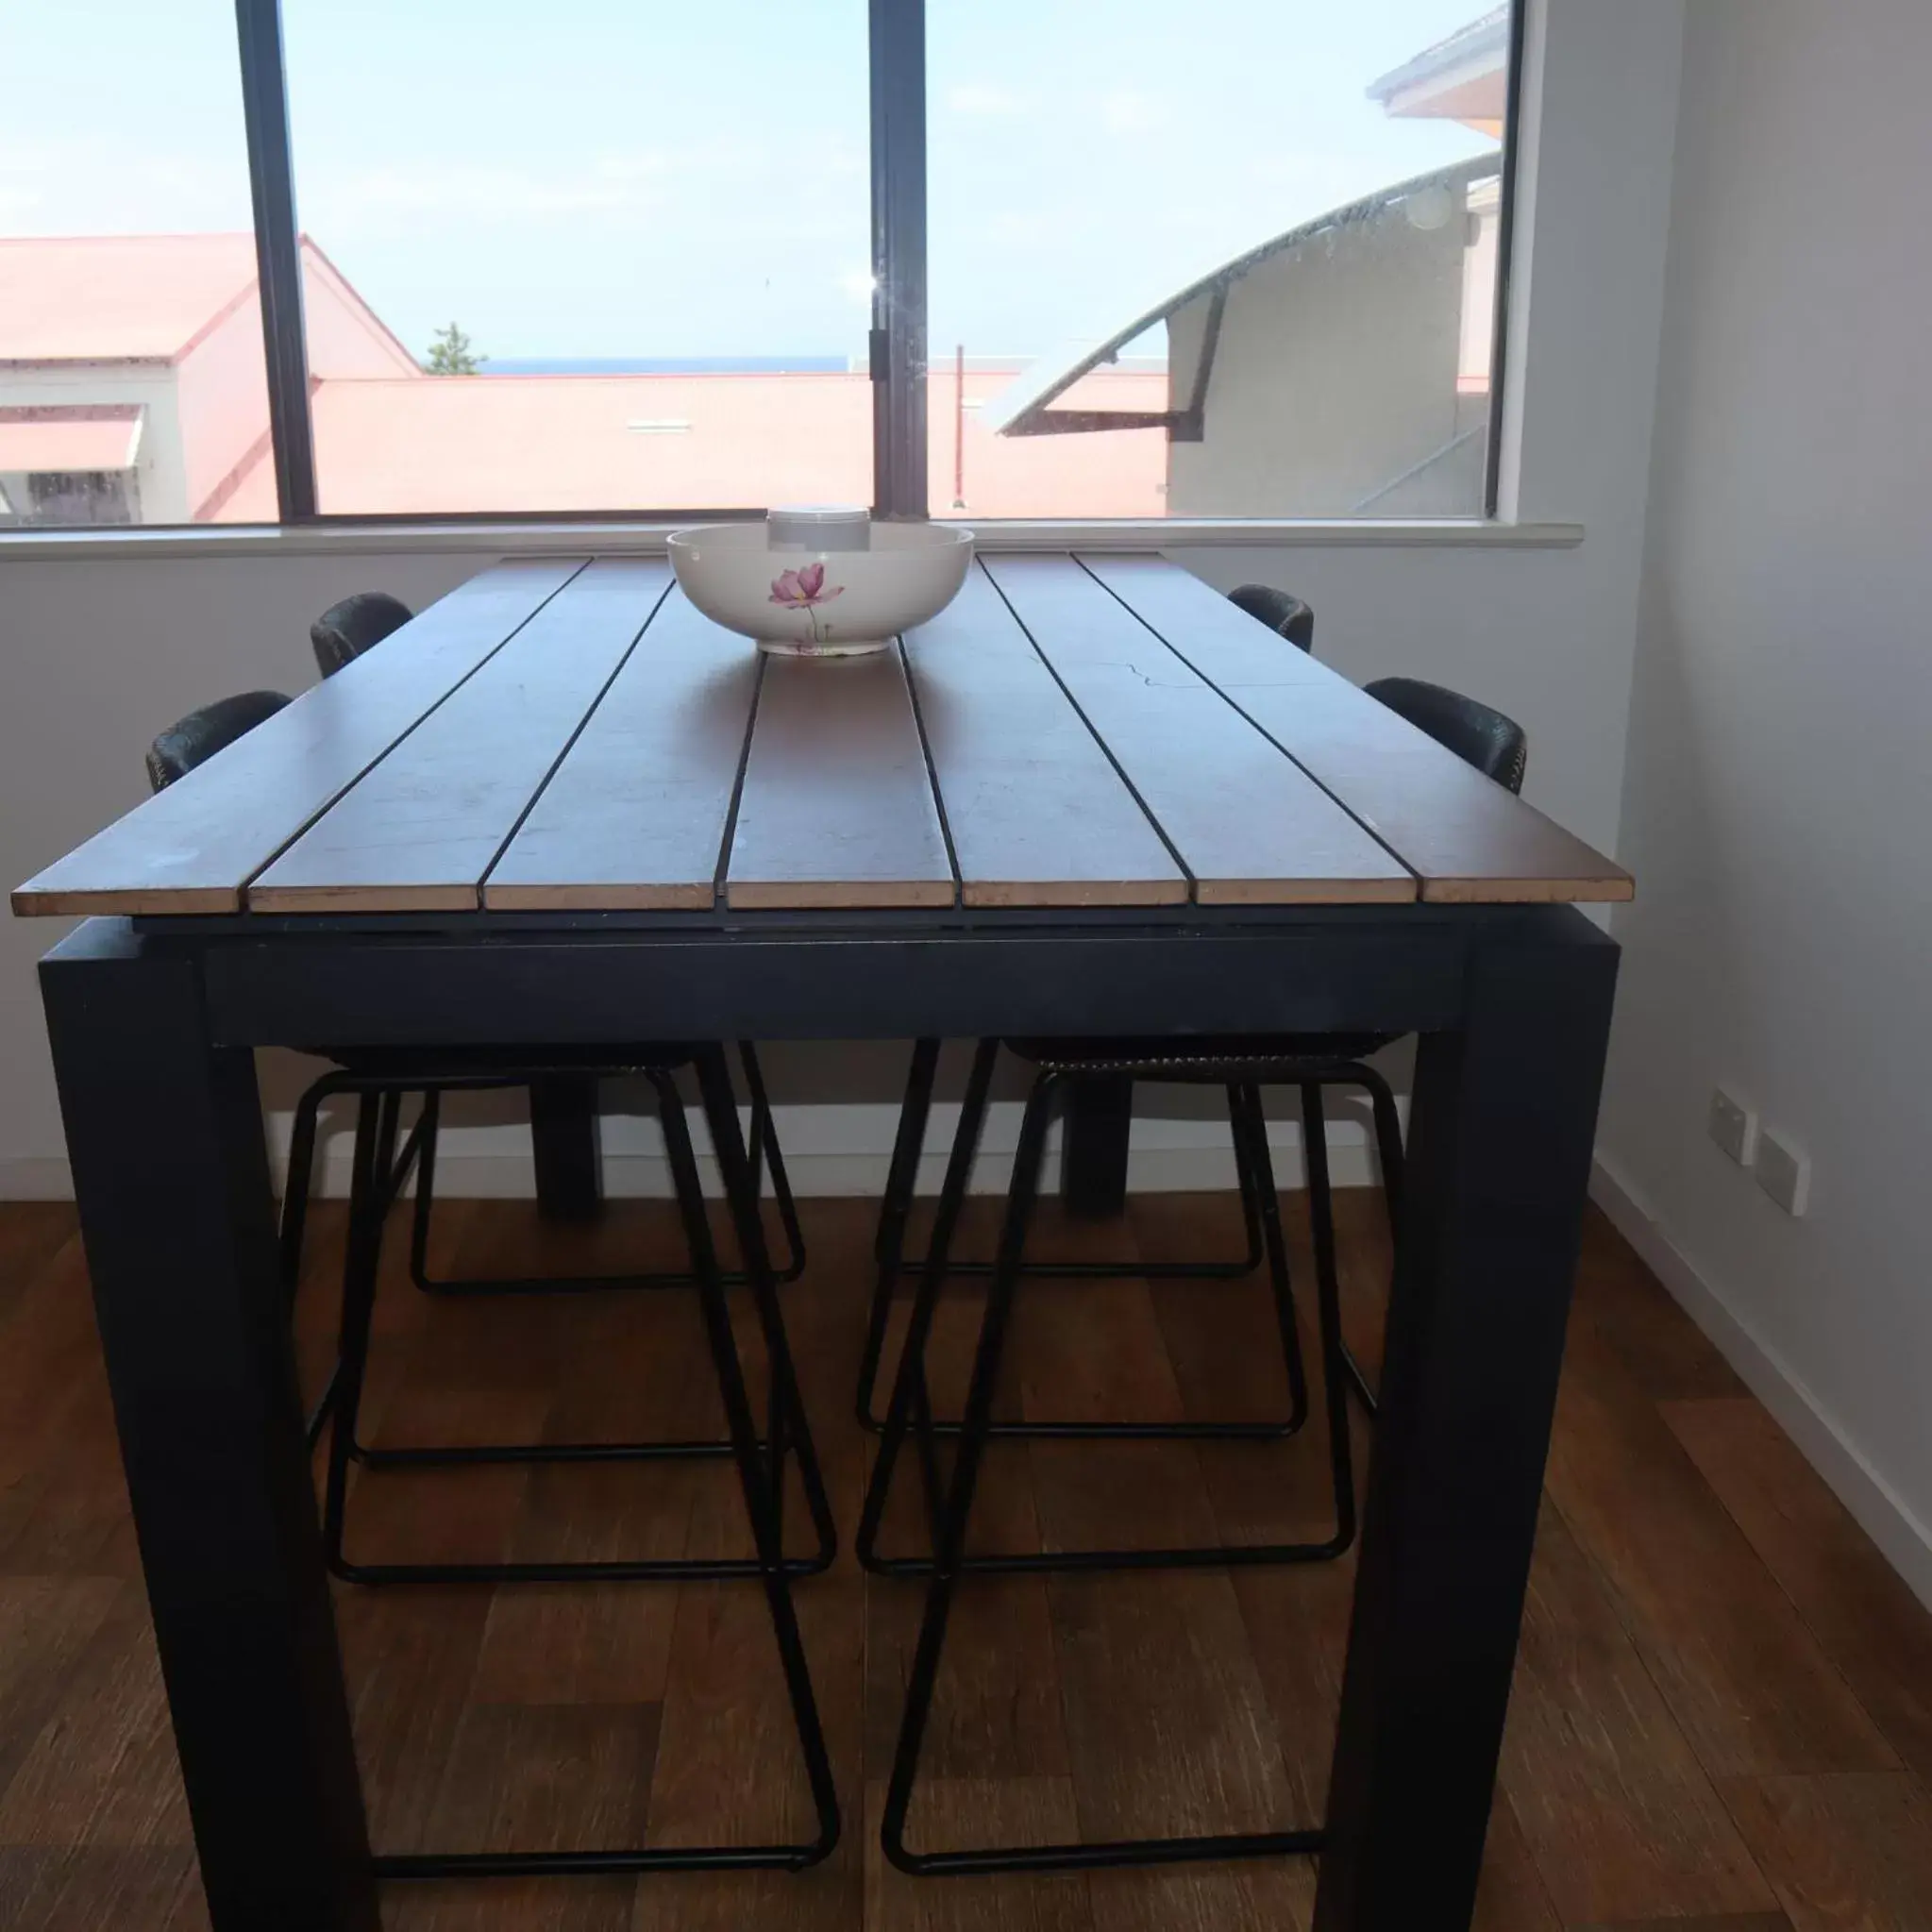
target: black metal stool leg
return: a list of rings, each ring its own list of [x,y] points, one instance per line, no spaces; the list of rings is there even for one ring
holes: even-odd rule
[[[748,1041],[739,1044],[739,1054],[751,1104],[750,1137],[751,1195],[755,1200],[761,1192],[761,1167],[769,1167],[774,1199],[786,1244],[787,1257],[784,1268],[774,1270],[774,1279],[781,1284],[790,1284],[801,1278],[808,1261],[802,1229],[776,1129],[755,1044]]]
[[[329,1570],[338,1576],[349,1574],[343,1554],[347,1477],[361,1398],[378,1274],[383,1205],[378,1161],[380,1099],[366,1093],[359,1100],[351,1178],[336,1371],[331,1383],[333,1415],[326,1478],[322,1533]]]
[[[750,1173],[723,1053],[714,1048],[699,1048],[695,1056],[699,1087],[768,1360],[772,1408],[771,1461],[781,1490],[781,1443],[789,1436],[817,1541],[817,1554],[801,1568],[814,1572],[830,1566],[836,1550],[836,1529],[802,1398],[766,1251],[758,1202],[749,1185]]]
[[[825,1858],[836,1844],[841,1823],[836,1793],[782,1555],[777,1499],[782,1470],[767,1472],[760,1450],[710,1234],[695,1160],[672,1081],[661,1075],[666,1146],[686,1229],[739,1478],[758,1553],[762,1579],[819,1824],[818,1837],[809,1845],[779,1849],[788,1869],[803,1869]],[[729,1186],[736,1179],[741,1220],[746,1203],[742,1177],[748,1173],[736,1142],[736,1117],[721,1055],[700,1054],[699,1074],[707,1094],[707,1113],[730,1117],[730,1130],[719,1149]],[[782,1377],[790,1401],[798,1400],[791,1360],[764,1260],[762,1235],[748,1228],[741,1230],[755,1292],[762,1281],[774,1320],[766,1332],[773,1377]],[[797,1414],[801,1465],[817,1469],[802,1412]],[[714,1137],[720,1137],[719,1122],[714,1118]]]
[[[440,1124],[440,1089],[427,1089],[418,1127],[420,1169],[412,1221],[410,1267],[412,1282],[425,1293],[455,1298],[590,1293],[696,1286],[695,1278],[688,1270],[652,1270],[569,1276],[439,1277],[430,1275],[428,1262]],[[751,1140],[754,1177],[762,1164],[770,1168],[775,1199],[787,1245],[786,1266],[775,1278],[788,1284],[800,1278],[807,1263],[803,1235],[754,1045],[746,1042],[739,1047],[751,1101]],[[511,1077],[502,1081],[466,1080],[461,1084],[467,1089],[517,1086],[524,1083]],[[742,1285],[748,1278],[745,1272],[725,1272],[727,1285]]]
[[[1346,1397],[1351,1361],[1343,1339],[1330,1170],[1320,1084],[1309,1083],[1301,1087],[1313,1243],[1316,1263],[1319,1321],[1323,1356],[1326,1407],[1337,1521],[1336,1554],[1347,1549],[1353,1540],[1356,1525],[1352,1441]]]
[[[1319,1851],[1323,1834],[1314,1829],[1023,1846],[987,1847],[919,1853],[906,1846],[905,1830],[954,1594],[962,1578],[983,1566],[963,1555],[980,1463],[991,1436],[990,1415],[1011,1309],[1022,1274],[1021,1260],[1044,1149],[1045,1100],[1054,1076],[1048,1072],[1036,1083],[1022,1127],[998,1267],[989,1294],[964,1418],[949,1495],[935,1537],[935,1555],[884,1807],[881,1843],[889,1861],[914,1875],[1075,1870],[1309,1854]],[[1265,1144],[1253,1146],[1259,1113],[1258,1096],[1245,1089],[1236,1100],[1236,1131],[1246,1141],[1256,1182],[1269,1184],[1261,1201],[1262,1227],[1271,1264],[1285,1280],[1285,1262],[1277,1212],[1270,1218],[1271,1178],[1267,1171]],[[906,1362],[895,1389],[895,1410],[916,1365]]]
[[[980,1465],[985,1448],[1009,1315],[1020,1275],[1026,1235],[1036,1201],[1053,1076],[1037,1077],[1023,1117],[996,1269],[989,1286],[949,1489],[938,1524],[932,1577],[907,1691],[884,1809],[882,1841],[887,1856],[898,1868],[915,1873],[944,1869],[945,1855],[914,1855],[904,1844],[904,1831],[951,1604],[961,1573],[964,1544]],[[900,1419],[920,1364],[926,1336],[909,1337],[891,1405],[894,1419]]]
[[[915,1043],[881,1208],[874,1247],[877,1273],[862,1355],[856,1400],[857,1416],[865,1427],[876,1431],[883,1427],[883,1419],[873,1413],[877,1379],[895,1286],[902,1268],[904,1235],[916,1190],[918,1162],[923,1149],[940,1047],[938,1040],[925,1039]]]
[[[1239,1084],[1231,1088],[1231,1118],[1238,1159],[1255,1200],[1289,1385],[1291,1415],[1287,1424],[1086,1424],[983,1423],[988,1439],[1067,1437],[1111,1439],[1284,1439],[1303,1426],[1308,1413],[1308,1391],[1287,1261],[1258,1091]],[[877,1574],[932,1576],[933,1557],[882,1554],[876,1537],[901,1444],[910,1427],[920,1449],[929,1493],[935,1486],[930,1446],[932,1436],[960,1434],[964,1423],[932,1421],[914,1406],[925,1402],[924,1354],[936,1299],[950,1269],[949,1242],[971,1161],[964,1141],[969,1127],[976,1136],[980,1121],[964,1114],[924,1278],[916,1302],[856,1543],[861,1564]],[[1338,1518],[1336,1535],[1313,1543],[1202,1545],[1173,1548],[978,1554],[961,1560],[968,1572],[1037,1573],[1281,1565],[1332,1560],[1347,1548],[1352,1536],[1352,1517]],[[1344,1400],[1338,1381],[1331,1386],[1332,1409]],[[1029,1280],[1034,1274],[1022,1258],[1016,1265]]]
[[[344,1344],[355,1343],[338,1370],[345,1404],[331,1445],[331,1467],[356,1460],[370,1471],[445,1467],[630,1462],[725,1457],[735,1453],[729,1439],[623,1442],[367,1446],[356,1439],[356,1412],[367,1351],[367,1322],[385,1210],[392,1197],[379,1179],[405,1171],[393,1153],[402,1092],[423,1090],[372,1075],[330,1075],[338,1089],[360,1092],[370,1122],[367,1147],[359,1139],[357,1201],[368,1203],[352,1212],[352,1294],[345,1288]],[[813,1554],[783,1560],[787,1575],[815,1574],[830,1566],[835,1553],[835,1528],[782,1329],[723,1054],[714,1047],[697,1054],[732,1206],[737,1235],[752,1264],[748,1277],[774,1365],[774,1420],[771,1440],[759,1445],[776,1471],[795,1453],[818,1541]],[[720,1578],[759,1574],[756,1558],[697,1563],[682,1558],[553,1562],[357,1563],[344,1551],[344,1480],[338,1477],[329,1548],[332,1567],[345,1580],[368,1586],[417,1583],[640,1582],[702,1575]],[[433,1177],[437,1091],[433,1086],[418,1131],[426,1170]],[[518,1084],[480,1075],[448,1077],[437,1084],[443,1089]],[[647,1077],[677,1088],[668,1070],[647,1069]],[[681,1278],[697,1286],[695,1272]]]
[[[934,1310],[947,1275],[950,1245],[970,1180],[999,1049],[997,1040],[983,1040],[977,1047],[946,1172],[919,1288],[915,1299],[856,1538],[856,1551],[864,1567],[901,1574],[895,1560],[877,1557],[877,1537],[897,1463],[916,1400],[922,1405],[920,1439],[929,1453],[921,1457],[930,1498],[937,1486],[936,1463],[930,1453],[932,1430],[923,1377],[924,1355]]]
[[[1290,1420],[1283,1435],[1297,1433],[1305,1421],[1308,1409],[1307,1382],[1277,1194],[1267,1147],[1265,1116],[1258,1089],[1250,1084],[1229,1088],[1231,1120],[1243,1168],[1255,1188],[1267,1256],[1268,1281],[1290,1394]]]
[[[781,1552],[774,1489],[753,1419],[711,1236],[697,1166],[675,1083],[667,1071],[648,1074],[659,1097],[668,1160],[704,1319],[708,1345],[726,1413],[732,1455],[758,1554],[753,1571],[764,1586],[790,1706],[816,1813],[817,1833],[807,1842],[546,1853],[495,1852],[378,1856],[373,1862],[378,1876],[390,1879],[478,1878],[731,1869],[803,1870],[823,1860],[836,1845],[841,1823],[834,1783]],[[685,1575],[719,1575],[727,1566],[700,1563],[683,1566]],[[731,1179],[741,1197],[747,1176],[741,1149]]]
[[[319,1115],[324,1090],[319,1084],[309,1086],[294,1110],[279,1223],[279,1252],[282,1281],[292,1302],[298,1285],[308,1214],[313,1184],[313,1170]]]

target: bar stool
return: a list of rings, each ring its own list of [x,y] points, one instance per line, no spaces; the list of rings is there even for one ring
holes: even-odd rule
[[[1304,652],[1313,653],[1314,612],[1305,602],[1285,591],[1267,585],[1246,584],[1228,593],[1229,600]]]
[[[143,757],[151,792],[160,793],[292,702],[289,696],[262,689],[222,698],[191,713],[155,737]]]
[[[1034,1068],[963,1417],[950,1426],[933,1418],[925,1356],[1001,1042],[983,1041],[977,1050],[920,1285],[916,1295],[857,1538],[861,1562],[882,1573],[927,1576],[928,1591],[884,1809],[882,1846],[895,1866],[917,1875],[1015,1870],[1057,1870],[1315,1852],[1322,1840],[1319,1829],[913,1853],[903,1840],[952,1602],[962,1577],[982,1572],[1158,1568],[1322,1561],[1342,1554],[1353,1538],[1355,1521],[1345,1391],[1352,1389],[1373,1415],[1376,1398],[1343,1342],[1322,1090],[1355,1084],[1369,1091],[1392,1219],[1403,1179],[1401,1140],[1392,1094],[1365,1058],[1388,1041],[1361,1035],[1005,1042]],[[1282,1083],[1299,1087],[1302,1111],[1336,1521],[1335,1535],[1319,1543],[1227,1549],[964,1554],[981,1460],[995,1436],[1039,1434],[1038,1425],[995,1425],[990,1417],[1014,1302],[1028,1271],[1024,1254],[1054,1091],[1084,1077],[1224,1085],[1245,1200],[1251,1181],[1262,1189],[1261,1218],[1278,1304],[1293,1312],[1258,1089]],[[1527,754],[1522,730],[1497,711],[1441,687],[1396,678],[1368,690],[1508,789],[1520,789]],[[882,1557],[876,1545],[899,1451],[912,1436],[932,1538],[931,1557]],[[959,1438],[949,1482],[942,1480],[936,1441],[949,1428]],[[882,1210],[882,1247],[889,1252],[899,1226]],[[882,1262],[879,1292],[889,1297],[892,1280]],[[922,1070],[916,1051],[914,1089]]]
[[[824,1571],[835,1553],[835,1530],[771,1273],[724,1052],[714,1045],[664,1044],[566,1053],[512,1050],[440,1062],[431,1054],[395,1053],[380,1070],[368,1064],[330,1078],[360,1100],[339,1350],[341,1379],[327,1464],[323,1515],[325,1551],[333,1574],[360,1586],[758,1580],[764,1589],[817,1822],[812,1839],[787,1843],[544,1853],[496,1850],[378,1856],[378,1874],[412,1878],[510,1876],[695,1869],[806,1869],[831,1854],[841,1828],[833,1780],[791,1595],[792,1579]],[[403,1094],[586,1072],[645,1079],[655,1096],[690,1263],[687,1280],[697,1295],[729,1434],[720,1439],[544,1444],[478,1449],[373,1450],[356,1443],[386,1211],[394,1197],[395,1109]],[[512,1462],[563,1464],[731,1458],[752,1529],[756,1554],[749,1557],[548,1562],[362,1563],[344,1554],[350,1461],[359,1455],[366,1470]],[[770,1387],[766,1427],[761,1435],[751,1409],[675,1073],[682,1067],[695,1069],[768,1362]],[[785,1555],[782,1502],[787,1464],[796,1459],[815,1540],[812,1554]]]
[[[314,1107],[334,1092],[355,1096],[357,1116],[336,1370],[309,1424],[311,1445],[335,1409],[325,1480],[323,1541],[331,1571],[354,1585],[758,1579],[763,1585],[815,1811],[815,1836],[795,1843],[558,1853],[490,1851],[378,1856],[378,1874],[405,1878],[521,1876],[686,1869],[806,1869],[831,1854],[841,1829],[832,1773],[790,1592],[791,1579],[823,1571],[835,1554],[836,1534],[764,1247],[756,1172],[744,1149],[726,1058],[718,1046],[654,1045],[622,1049],[410,1050],[347,1050],[305,1098],[312,1159]],[[664,1132],[690,1269],[631,1280],[693,1288],[698,1297],[729,1434],[722,1439],[382,1449],[356,1441],[386,1216],[410,1170],[396,1147],[403,1097],[516,1085],[558,1076],[643,1078],[651,1087]],[[440,1466],[680,1461],[731,1457],[753,1530],[754,1557],[546,1563],[356,1564],[344,1553],[349,1463],[376,1470]],[[177,781],[291,701],[279,693],[257,692],[219,700],[190,714],[155,738],[145,760],[154,791]],[[720,1271],[674,1073],[685,1066],[695,1069],[744,1264],[736,1278]],[[764,1434],[755,1424],[724,1296],[731,1279],[749,1285],[769,1366],[770,1388]],[[810,1555],[784,1555],[782,1505],[786,1467],[795,1458],[815,1537]],[[300,1253],[300,1208],[292,1227],[287,1207],[307,1201],[306,1166],[285,1206],[282,1244],[285,1269]]]
[[[406,604],[385,592],[365,591],[353,594],[332,605],[310,627],[311,647],[323,678],[328,678],[410,621],[413,614]]]

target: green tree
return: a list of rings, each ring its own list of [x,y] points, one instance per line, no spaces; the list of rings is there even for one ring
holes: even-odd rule
[[[435,333],[425,366],[428,372],[437,375],[475,375],[488,359],[475,354],[469,338],[456,322]]]

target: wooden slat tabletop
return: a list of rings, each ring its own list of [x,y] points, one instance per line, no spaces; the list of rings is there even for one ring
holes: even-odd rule
[[[1201,581],[1154,557],[1112,556],[1082,560],[1085,568],[1279,746],[1416,874],[1423,899],[1483,902],[1628,899],[1633,886],[1628,874],[1306,653],[1291,648]]]
[[[14,892],[18,914],[529,910],[1128,906],[1625,899],[1628,875],[1174,565],[1155,557],[992,556],[981,561],[955,604],[888,654],[850,661],[768,660],[697,613],[658,560],[530,560],[487,569],[350,666]]]

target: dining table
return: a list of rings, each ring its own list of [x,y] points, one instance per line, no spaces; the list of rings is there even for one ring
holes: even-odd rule
[[[1581,904],[1630,897],[1623,869],[1156,553],[1003,552],[986,546],[950,606],[874,655],[832,661],[767,655],[698,613],[660,555],[520,556],[485,567],[384,642],[15,890],[16,914],[81,919],[43,958],[40,983],[123,1460],[210,1915],[216,1932],[374,1932],[381,1868],[368,1834],[296,1377],[256,1049],[556,1047],[630,1040],[883,1041],[938,1037],[1364,1033],[1418,1038],[1386,1340],[1317,1882],[1316,1932],[1465,1932],[1477,1892],[1582,1229],[1619,951]]]

